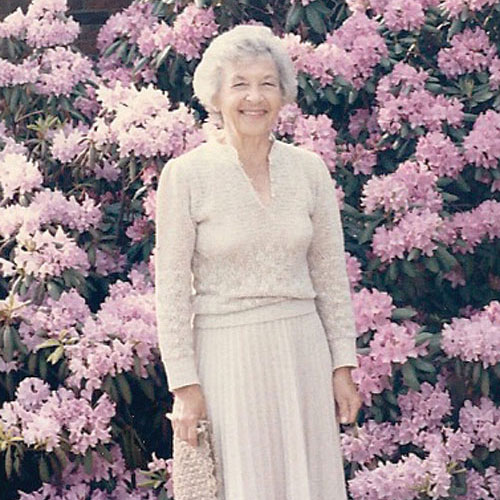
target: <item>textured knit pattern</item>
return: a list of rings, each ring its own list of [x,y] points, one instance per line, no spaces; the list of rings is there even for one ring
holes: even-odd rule
[[[246,310],[291,299],[313,299],[325,330],[332,359],[332,369],[342,366],[357,366],[355,347],[356,334],[344,253],[344,242],[336,193],[329,171],[319,155],[302,148],[278,140],[272,136],[273,141],[269,156],[272,201],[264,204],[246,173],[233,146],[211,139],[188,152],[168,162],[161,173],[157,196],[156,221],[156,298],[159,344],[169,383],[170,390],[199,382],[193,346],[193,315],[215,315]]]

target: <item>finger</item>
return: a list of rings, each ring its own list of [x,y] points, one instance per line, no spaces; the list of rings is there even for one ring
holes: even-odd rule
[[[359,410],[361,406],[361,402],[358,396],[353,398],[352,397],[350,401],[349,412],[349,421],[350,423],[354,423],[356,421]]]
[[[338,408],[338,416],[340,423],[345,424],[348,422],[349,409],[348,406],[347,402],[344,398],[340,398],[337,402]]]
[[[191,446],[196,447],[198,444],[198,437],[197,428],[195,425],[193,428],[193,426],[189,428],[188,437],[188,441]]]

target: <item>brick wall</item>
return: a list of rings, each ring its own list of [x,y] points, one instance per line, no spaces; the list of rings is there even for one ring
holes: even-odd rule
[[[76,44],[81,50],[87,54],[92,55],[96,54],[95,41],[99,29],[112,13],[123,9],[131,4],[133,0],[68,0],[69,14],[81,25],[81,32]],[[25,13],[30,3],[30,0],[0,0],[0,19],[4,19],[9,14],[14,11],[20,6]]]

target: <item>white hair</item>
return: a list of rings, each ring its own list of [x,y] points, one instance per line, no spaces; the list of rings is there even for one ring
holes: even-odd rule
[[[239,25],[213,39],[205,51],[201,60],[194,72],[193,81],[194,94],[210,115],[220,119],[220,114],[214,106],[214,99],[221,88],[223,71],[228,62],[236,62],[248,56],[270,55],[275,63],[278,73],[281,92],[285,103],[294,103],[297,96],[297,77],[294,65],[282,41],[266,26],[252,25]]]

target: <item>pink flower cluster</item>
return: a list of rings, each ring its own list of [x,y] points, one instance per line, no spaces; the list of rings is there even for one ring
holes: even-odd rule
[[[17,245],[15,249],[13,263],[27,276],[31,275],[38,279],[44,279],[51,276],[59,276],[67,269],[75,269],[85,276],[90,268],[87,254],[83,249],[78,246],[74,239],[68,236],[59,226],[53,235],[49,230],[41,231],[37,230],[32,234],[25,232],[20,232],[16,237]]]
[[[183,55],[187,61],[199,58],[201,54],[202,47],[212,38],[218,33],[218,27],[212,7],[206,9],[202,8],[198,8],[195,4],[189,4],[177,17],[171,27],[165,23],[160,23],[152,27],[146,27],[141,33],[138,40],[139,49],[143,55],[149,56],[156,52],[161,52],[168,46],[173,47],[176,52]]]
[[[98,225],[101,219],[102,214],[99,207],[94,200],[86,196],[81,201],[77,201],[73,195],[68,198],[60,191],[52,191],[46,188],[34,194],[30,204],[26,206],[18,204],[12,204],[6,207],[0,207],[0,237],[7,238],[12,236],[18,231],[32,234],[46,224],[61,224],[68,228],[82,232]]]
[[[17,193],[22,194],[31,192],[33,190],[41,187],[43,180],[42,175],[37,165],[33,162],[27,159],[24,154],[16,153],[10,153],[4,154],[0,153],[0,170],[2,173],[0,179],[0,184],[3,202],[13,198]]]
[[[340,28],[327,35],[325,43],[318,47],[321,54],[321,46],[328,46],[339,47],[344,54],[337,54],[350,61],[352,65],[346,72],[342,72],[343,65],[339,65],[339,70],[335,69],[339,61],[326,59],[327,67],[334,74],[338,74],[350,82],[355,88],[360,89],[373,74],[374,69],[380,62],[382,58],[388,56],[388,51],[384,37],[379,34],[379,24],[362,13],[355,13],[346,19]]]
[[[10,37],[19,39],[24,41],[30,46],[34,48],[39,48],[64,45],[67,45],[75,41],[80,32],[80,25],[71,18],[65,16],[67,9],[67,0],[33,0],[29,6],[26,14],[19,8],[13,13],[6,17],[0,24],[0,38],[6,38]]]
[[[380,206],[385,213],[393,213],[396,221],[401,219],[410,209],[415,212],[427,209],[431,212],[438,212],[442,207],[442,199],[437,190],[436,183],[438,179],[437,175],[431,171],[426,164],[413,161],[406,161],[400,165],[394,173],[383,176],[372,176],[363,187],[361,203],[367,213],[371,213]]]
[[[496,407],[492,400],[488,398],[482,397],[478,405],[473,405],[470,400],[466,400],[463,406],[460,410],[459,418],[461,428],[471,436],[475,445],[484,446],[491,452],[500,449],[500,408]]]
[[[364,402],[368,406],[372,404],[372,394],[378,394],[390,387],[390,378],[392,374],[392,363],[404,364],[408,358],[415,358],[426,354],[427,349],[425,344],[416,346],[416,333],[419,329],[419,325],[406,319],[401,326],[391,322],[384,323],[377,328],[369,345],[369,353],[365,355],[358,355],[359,367],[353,370],[352,375],[353,379],[358,386],[359,392]]]
[[[24,59],[21,64],[16,64],[4,59],[0,59],[0,86],[5,87],[9,87],[19,85],[23,85],[27,83],[34,83],[37,81],[39,73],[39,67],[36,61],[31,59]]]
[[[439,130],[443,122],[447,122],[453,126],[461,125],[463,117],[463,104],[456,98],[447,99],[442,95],[435,96],[423,88],[429,75],[423,70],[418,70],[406,63],[400,61],[394,67],[391,73],[383,77],[379,81],[376,92],[376,99],[379,105],[378,116],[378,122],[382,130],[395,134],[400,132],[403,122],[412,128],[420,126],[424,127],[431,131]]]
[[[30,377],[24,379],[17,388],[15,401],[4,403],[0,410],[0,424],[8,435],[21,437],[26,444],[49,452],[60,446],[62,440],[67,441],[73,454],[84,454],[89,449],[108,442],[111,438],[110,429],[110,421],[115,413],[114,405],[106,394],[102,395],[93,406],[87,399],[77,397],[73,391],[60,386],[56,391],[51,391],[47,383],[38,378]]]
[[[391,0],[385,4],[383,15],[385,25],[392,31],[398,31],[405,30],[409,31],[421,28],[425,21],[425,16],[424,7],[421,1],[417,0],[404,1],[402,0]]]
[[[469,11],[474,12],[482,10],[485,6],[491,6],[495,4],[497,0],[443,0],[441,3],[443,9],[448,13],[451,18],[456,18],[466,9]]]
[[[441,236],[441,240],[449,245],[453,245],[453,250],[458,253],[473,253],[475,247],[482,242],[485,237],[488,237],[490,241],[500,237],[500,202],[493,200],[486,200],[475,208],[469,211],[456,213],[445,222],[445,230]]]
[[[479,499],[484,500],[497,500],[500,496],[500,475],[495,468],[495,467],[491,466],[486,469],[484,475],[482,475],[474,469],[468,469],[466,473],[467,477],[466,480],[467,494],[457,496],[457,500],[475,500]]]
[[[355,500],[416,500],[423,497],[421,495],[428,492],[431,498],[447,498],[451,482],[451,475],[447,470],[447,465],[437,453],[431,453],[429,457],[423,459],[413,454],[403,456],[398,463],[387,462],[374,469],[364,469],[358,472],[354,478],[348,481],[350,493]]]
[[[152,14],[152,4],[147,2],[133,2],[130,6],[112,15],[100,29],[97,38],[97,48],[102,54],[115,40],[127,38],[131,44],[138,43],[142,30],[157,24],[157,17]]]
[[[323,159],[328,167],[331,171],[335,170],[337,157],[335,140],[337,136],[337,131],[333,128],[333,124],[331,120],[327,115],[320,114],[313,116],[301,117],[295,122],[294,138],[294,142],[319,154]]]
[[[127,228],[126,233],[127,237],[131,239],[135,243],[142,241],[145,237],[152,232],[152,226],[150,221],[146,216],[142,216],[134,219],[133,223]]]
[[[446,136],[440,131],[433,131],[419,138],[417,144],[415,154],[416,159],[420,162],[424,162],[429,168],[433,172],[439,177],[447,176],[455,179],[465,166],[465,161],[460,151],[450,138]]]
[[[67,380],[70,385],[76,387],[85,386],[84,394],[91,394],[94,389],[100,388],[106,375],[114,376],[132,369],[136,363],[139,377],[147,377],[146,366],[157,358],[156,318],[154,308],[154,292],[152,284],[146,281],[144,276],[133,270],[130,275],[131,282],[117,282],[110,287],[109,294],[95,317],[86,318],[79,341],[66,348],[68,363],[71,374]]]
[[[354,288],[360,284],[362,277],[362,271],[361,264],[357,258],[349,253],[350,252],[345,252],[345,257],[347,272],[348,277],[350,286],[351,294],[353,294]]]
[[[405,252],[410,252],[414,248],[421,250],[426,256],[432,256],[437,247],[437,242],[443,241],[446,237],[450,238],[450,234],[454,234],[452,230],[447,228],[444,220],[436,213],[427,208],[422,210],[418,209],[411,210],[401,217],[399,222],[391,228],[384,226],[380,226],[376,228],[372,241],[372,246],[374,254],[380,258],[382,262],[392,262],[395,258],[403,259]]]
[[[382,22],[391,30],[396,32],[403,30],[411,31],[421,28],[425,20],[425,10],[431,7],[437,7],[439,4],[439,0],[414,0],[404,3],[400,0],[348,0],[347,4],[352,12],[365,12],[368,10],[372,11],[377,17],[380,16]]]
[[[89,127],[85,125],[80,124],[76,127],[72,127],[70,123],[67,123],[52,134],[52,146],[51,151],[53,157],[63,163],[70,163],[86,149],[86,145],[85,140]]]
[[[126,255],[120,253],[118,249],[108,250],[97,248],[96,251],[95,272],[102,276],[106,276],[113,273],[119,273],[124,271],[126,263]]]
[[[379,327],[389,323],[392,313],[395,308],[393,304],[392,297],[386,292],[382,292],[374,288],[371,290],[363,288],[354,295],[352,300],[356,324],[356,330],[358,334],[362,334],[371,330],[375,330]]]
[[[500,302],[496,301],[492,301],[481,311],[472,315],[470,318],[453,318],[451,323],[445,325],[442,332],[442,347],[445,353],[450,357],[457,357],[468,362],[481,362],[484,368],[495,365],[500,362]]]
[[[489,109],[479,115],[474,124],[472,131],[464,139],[463,143],[465,159],[469,162],[487,169],[494,169],[498,167],[498,163],[500,159],[500,112],[496,112],[491,109]]]
[[[70,94],[77,84],[96,79],[91,60],[85,56],[68,48],[58,46],[54,48],[47,49],[41,56],[39,60],[39,74],[35,86],[36,91],[44,95],[55,95],[57,96]]]
[[[394,439],[394,427],[390,422],[377,423],[372,420],[367,420],[364,425],[358,428],[356,432],[345,432],[341,434],[341,444],[344,457],[350,462],[355,462],[366,465],[379,458],[391,457],[398,450],[398,446]]]
[[[360,143],[353,144],[347,143],[343,152],[339,154],[340,160],[345,164],[352,164],[354,174],[357,175],[361,173],[365,175],[371,175],[377,163],[377,155],[375,150],[366,148]]]
[[[407,444],[412,443],[418,446],[426,447],[427,432],[432,432],[441,427],[443,419],[451,414],[452,408],[449,392],[445,388],[443,379],[440,379],[436,387],[426,382],[422,383],[420,387],[420,391],[408,390],[407,394],[400,395],[398,398],[398,404],[401,410],[401,418],[395,427],[398,442],[402,444]]]
[[[464,31],[453,36],[451,40],[451,47],[447,48],[442,48],[437,55],[438,65],[441,72],[449,78],[452,78],[463,74],[487,69],[490,64],[497,53],[496,48],[491,42],[486,32],[478,26],[473,30],[467,27]]]
[[[91,451],[92,463],[92,471],[88,475],[83,465],[79,465],[74,462],[69,462],[64,468],[59,481],[53,483],[44,483],[37,491],[30,493],[18,492],[21,500],[76,500],[92,498],[92,500],[152,500],[157,497],[152,489],[139,489],[132,486],[134,482],[134,473],[128,469],[119,446],[114,444],[110,450],[111,460],[109,461],[100,453],[96,451]]]
[[[470,458],[475,446],[485,446],[492,451],[499,448],[500,411],[490,399],[482,398],[478,407],[467,401],[460,412],[460,428],[453,429],[443,423],[452,415],[451,397],[445,387],[445,378],[440,376],[435,387],[426,382],[422,383],[419,391],[409,390],[407,394],[401,394],[397,399],[402,414],[395,424],[384,422],[379,424],[370,419],[361,427],[345,433],[341,436],[342,448],[347,459],[363,466],[349,482],[350,491],[354,499],[385,500],[398,499],[402,500],[422,498],[424,494],[430,498],[448,498],[452,475],[461,472],[464,462]],[[468,494],[457,497],[463,500],[496,499],[495,493],[500,492],[500,474],[490,466],[483,475],[469,470],[467,482]],[[422,459],[413,454],[402,456],[398,462],[392,462],[401,451],[399,446],[408,444],[421,448],[425,455]]]
[[[32,351],[36,351],[41,344],[48,338],[56,339],[60,340],[62,344],[69,344],[81,335],[78,330],[90,315],[90,310],[82,296],[80,296],[76,290],[72,290],[63,292],[57,301],[48,296],[43,304],[38,306],[31,304],[22,309],[22,321],[19,328],[20,337],[24,344]]]
[[[299,35],[289,34],[284,35],[282,40],[298,72],[302,71],[317,79],[322,87],[331,84],[336,76],[340,76],[359,90],[372,75],[374,69],[383,57],[388,56],[388,50],[383,37],[377,31],[379,26],[377,22],[368,18],[365,14],[356,13],[346,19],[342,26],[334,32],[327,35],[325,42],[315,47],[309,42],[301,42]]]
[[[96,120],[93,127],[89,133],[89,138],[95,142],[98,148],[110,143],[116,143],[119,147],[119,157],[123,158],[132,155],[141,155],[148,158],[159,155],[176,156],[202,142],[202,133],[196,125],[195,119],[191,111],[181,103],[177,109],[169,111],[170,103],[167,94],[155,88],[151,84],[138,90],[134,86],[126,87],[122,86],[121,82],[117,82],[113,90],[102,86],[97,91],[98,99],[102,104],[106,119]]]

